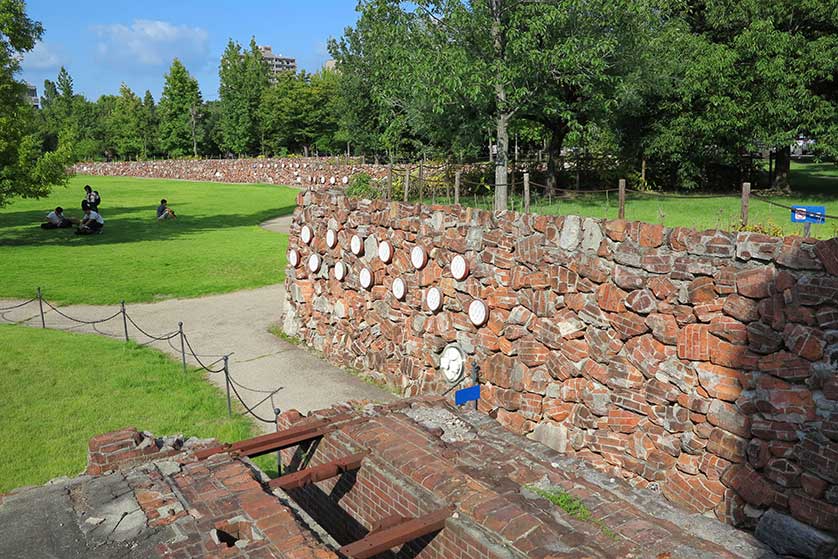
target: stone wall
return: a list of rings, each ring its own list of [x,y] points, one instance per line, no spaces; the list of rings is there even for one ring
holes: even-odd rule
[[[507,427],[629,480],[635,486],[660,489],[669,500],[689,510],[709,512],[738,526],[753,527],[765,510],[774,508],[820,529],[836,531],[838,517],[838,239],[773,238],[758,234],[698,231],[642,223],[509,213],[499,214],[456,207],[430,207],[346,198],[338,192],[301,192],[288,247],[300,253],[300,266],[287,268],[286,333],[298,336],[338,364],[357,368],[398,388],[403,394],[440,393],[449,386],[438,371],[441,351],[454,342],[481,368],[481,409]],[[469,321],[468,306],[477,298],[489,307],[488,323],[478,328]],[[465,256],[471,270],[465,281],[454,280],[449,265],[456,254]],[[418,244],[428,250],[428,264],[419,272],[411,265],[410,250]],[[442,291],[443,307],[431,313],[424,297],[432,286]],[[389,265],[379,260],[377,244],[387,239],[395,251]],[[397,276],[403,279],[408,290],[404,302],[395,299],[390,287]],[[341,260],[350,270],[344,282],[334,278],[334,265]],[[350,238],[356,234],[364,240],[361,257],[350,252]],[[363,267],[370,269],[374,285],[362,289],[358,277]],[[323,262],[316,274],[308,271],[308,256],[317,253]],[[299,240],[304,223],[315,232],[310,246]],[[328,249],[325,238],[329,227],[337,232],[337,247]]]
[[[284,158],[278,159],[174,160],[123,162],[96,162],[78,163],[71,169],[74,173],[99,176],[122,176],[146,178],[175,179],[237,183],[260,183],[294,185],[344,185],[352,175],[363,172],[379,179],[387,177],[387,167],[380,165],[363,165],[356,161],[344,165],[341,158]]]

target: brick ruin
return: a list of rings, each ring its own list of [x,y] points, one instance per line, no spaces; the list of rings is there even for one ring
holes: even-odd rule
[[[364,164],[354,159],[348,162],[343,158],[269,158],[264,159],[230,159],[135,161],[119,162],[87,162],[75,164],[71,169],[74,173],[97,176],[115,176],[237,183],[259,183],[308,186],[319,185],[326,187],[343,185],[355,174],[364,172],[377,179],[387,177],[387,166]]]
[[[288,266],[285,331],[321,351],[331,362],[361,370],[408,395],[442,393],[449,386],[438,370],[441,353],[452,342],[480,367],[481,410],[512,432],[540,441],[565,456],[577,458],[637,487],[661,491],[668,500],[686,510],[712,515],[739,528],[755,529],[762,519],[795,519],[835,536],[838,526],[838,239],[774,238],[759,234],[699,231],[643,223],[562,216],[542,216],[351,199],[336,191],[301,192],[288,246],[298,254],[298,266]],[[488,323],[476,328],[467,311],[475,299],[488,307]],[[455,281],[450,266],[455,255],[466,257],[468,278]],[[409,254],[416,245],[425,248],[428,264],[417,271]],[[441,292],[442,308],[431,312],[425,297],[433,286]],[[391,263],[379,258],[378,243],[387,240],[393,250]],[[406,297],[400,302],[390,290],[396,277],[406,285]],[[337,261],[349,270],[343,282],[334,277]],[[356,234],[363,245],[356,256],[349,243]],[[367,290],[359,282],[364,268],[373,282]],[[304,224],[313,233],[309,244],[299,238]],[[336,247],[327,246],[328,229],[336,232]],[[312,254],[319,255],[313,272],[307,267]]]
[[[680,511],[655,494],[589,468],[586,463],[508,431],[485,414],[451,407],[443,398],[420,397],[391,404],[350,403],[302,416],[293,410],[280,415],[273,443],[260,447],[272,434],[229,445],[176,437],[160,438],[128,428],[90,440],[87,473],[72,480],[56,480],[43,487],[24,488],[0,497],[0,543],[7,557],[114,557],[327,559],[331,558],[512,559],[652,558],[661,559],[777,559],[753,538],[713,519]],[[404,535],[391,550],[371,555],[361,543],[442,511],[441,524]],[[282,447],[283,475],[271,481],[246,457],[271,452]],[[348,456],[361,456],[355,465],[323,475],[322,470]],[[832,552],[835,540],[808,540],[808,549],[817,553]],[[39,512],[46,502],[48,509],[67,507],[59,526],[54,515]],[[554,504],[544,493],[559,495],[568,504]],[[47,532],[48,539],[32,537]],[[25,519],[27,509],[36,513]]]

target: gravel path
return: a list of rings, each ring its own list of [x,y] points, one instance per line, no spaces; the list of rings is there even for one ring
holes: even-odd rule
[[[158,337],[176,330],[181,320],[188,340],[202,361],[207,365],[226,353],[234,353],[229,359],[230,375],[240,385],[238,392],[249,407],[264,399],[267,394],[246,389],[270,391],[281,388],[273,397],[273,404],[283,410],[296,409],[304,413],[349,400],[365,399],[379,401],[391,401],[395,396],[334,367],[310,352],[279,339],[269,332],[269,328],[281,321],[286,293],[281,284],[268,287],[191,299],[178,299],[127,306],[128,315],[145,331]],[[124,339],[124,329],[121,315],[106,323],[95,325],[80,325],[67,319],[45,306],[45,320],[48,328],[77,332],[95,333],[119,339]],[[61,312],[80,320],[95,320],[107,317],[119,311],[119,306],[72,305],[58,308]],[[0,322],[12,322],[35,327],[41,327],[37,300],[22,308],[0,313]],[[168,341],[153,342],[148,344],[180,360],[180,340],[176,337]],[[266,229],[284,233],[291,218],[285,217],[263,223]],[[273,407],[269,399],[254,408],[255,413],[265,419],[274,419]],[[141,344],[150,340],[129,323],[129,337]],[[225,385],[224,374],[209,374],[210,380],[223,389]],[[10,307],[23,301],[0,299],[0,309]],[[257,422],[267,432],[273,431],[272,425]],[[197,365],[196,360],[190,356],[188,363]],[[220,363],[210,368],[220,368]]]

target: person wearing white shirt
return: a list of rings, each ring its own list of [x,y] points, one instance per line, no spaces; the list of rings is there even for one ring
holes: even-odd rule
[[[64,216],[62,207],[56,207],[55,210],[47,214],[45,222],[41,224],[41,229],[49,229],[68,228],[72,226],[73,224],[72,220]]]
[[[101,233],[103,226],[105,222],[101,215],[97,212],[88,207],[85,211],[83,220],[76,232],[78,234],[88,234]]]

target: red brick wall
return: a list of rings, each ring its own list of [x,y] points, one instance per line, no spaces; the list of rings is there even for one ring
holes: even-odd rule
[[[480,367],[483,392],[480,407],[512,431],[532,436],[562,452],[579,456],[642,487],[655,483],[672,502],[694,511],[709,512],[740,526],[754,522],[744,511],[745,502],[762,511],[773,506],[822,529],[836,530],[838,516],[838,239],[773,238],[758,234],[692,230],[641,223],[558,216],[499,215],[468,209],[353,200],[332,191],[300,195],[289,247],[301,251],[301,266],[287,270],[288,301],[284,329],[324,352],[330,360],[388,381],[406,394],[439,393],[448,387],[435,368],[444,345],[456,341]],[[349,249],[350,237],[354,235],[392,242],[396,251],[391,265],[381,262],[371,239],[363,256],[355,257]],[[489,323],[478,329],[470,324],[466,308],[477,297],[491,309]],[[455,254],[464,254],[472,272],[464,282],[454,281],[448,265]],[[423,300],[429,286],[437,286],[444,295],[444,309],[432,314]],[[417,243],[429,251],[429,264],[421,271],[413,270],[408,253]],[[389,292],[394,277],[404,278],[409,294],[403,303]],[[362,290],[357,276],[364,265],[374,272],[374,288]],[[311,252],[321,255],[325,266],[315,275],[304,266]],[[345,282],[336,281],[331,270],[339,259],[351,270]],[[298,236],[303,223],[312,227],[316,237],[309,247]],[[327,227],[337,229],[339,245],[331,250],[324,244]]]

